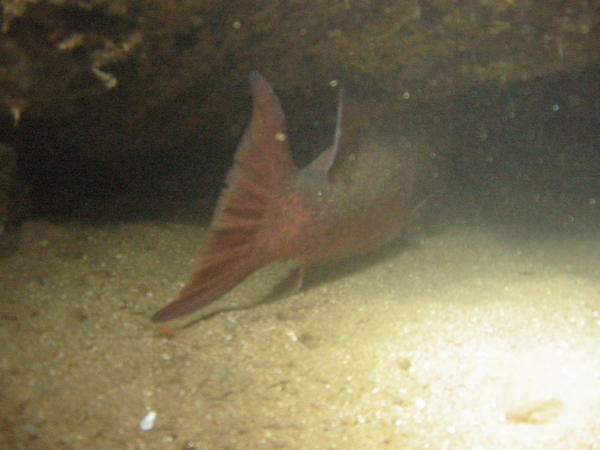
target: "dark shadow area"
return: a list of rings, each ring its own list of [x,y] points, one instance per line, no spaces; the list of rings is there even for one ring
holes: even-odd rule
[[[492,223],[501,227],[544,230],[571,230],[578,225],[598,223],[600,182],[600,124],[600,94],[597,81],[600,71],[594,67],[585,72],[557,74],[501,89],[495,86],[479,87],[432,105],[413,105],[416,116],[431,116],[416,125],[425,127],[421,132],[440,140],[449,151],[450,175],[445,197],[428,215],[427,226],[435,228],[451,222]],[[32,216],[59,220],[86,220],[119,221],[151,219],[185,221],[209,218],[221,188],[235,148],[223,148],[223,143],[210,141],[210,136],[203,136],[183,149],[125,156],[114,159],[95,157],[62,158],[52,153],[53,142],[46,142],[44,146],[20,151],[20,171],[30,190]],[[321,111],[322,120],[301,123],[291,110],[290,133],[296,155],[304,155],[326,147],[331,141],[334,115]],[[13,142],[16,148],[28,142]]]
[[[595,68],[586,72],[559,74],[512,86],[506,89],[477,88],[457,99],[453,113],[456,149],[447,200],[443,206],[443,216],[467,222],[484,224],[543,237],[547,233],[597,228],[600,223],[600,107],[599,70]]]
[[[314,289],[320,286],[351,275],[369,267],[376,263],[392,259],[400,253],[418,247],[420,241],[414,236],[399,239],[382,249],[367,254],[359,255],[344,260],[307,268],[304,272],[304,276],[298,290],[296,284],[296,268],[290,270],[289,274],[277,282],[271,291],[265,296],[252,299],[249,304],[241,306],[225,306],[204,314],[200,310],[194,314],[194,318],[181,327],[188,328],[200,322],[208,320],[223,313],[235,311],[251,310],[260,306],[283,300],[296,294]]]
[[[22,157],[21,173],[31,186],[32,214],[35,218],[45,217],[56,221],[69,220],[106,221],[156,220],[195,221],[209,217],[215,200],[222,187],[222,180],[227,168],[227,160],[213,157],[218,153],[195,148],[169,152],[156,152],[110,159],[71,158],[67,159],[58,158],[45,151]]]

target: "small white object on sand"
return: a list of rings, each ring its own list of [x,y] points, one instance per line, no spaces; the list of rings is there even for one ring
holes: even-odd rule
[[[153,429],[155,422],[157,414],[154,410],[150,410],[146,415],[141,421],[139,426],[142,431],[148,431]]]

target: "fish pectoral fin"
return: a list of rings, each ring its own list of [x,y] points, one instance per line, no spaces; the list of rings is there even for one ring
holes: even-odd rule
[[[305,273],[305,267],[301,264],[300,266],[293,268],[291,272],[275,286],[272,290],[263,300],[260,304],[266,304],[287,297],[297,294],[302,289]]]

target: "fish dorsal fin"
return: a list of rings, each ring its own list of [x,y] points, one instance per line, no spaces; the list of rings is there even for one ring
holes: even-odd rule
[[[339,150],[344,103],[344,90],[341,86],[338,91],[338,104],[336,118],[336,125],[333,144],[315,158],[305,169],[313,173],[313,175],[325,180],[323,181],[329,180],[330,171],[336,159]]]

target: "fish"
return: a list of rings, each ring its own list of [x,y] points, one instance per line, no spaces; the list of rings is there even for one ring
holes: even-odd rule
[[[277,96],[268,81],[256,70],[249,77],[253,101],[250,121],[235,152],[233,165],[225,179],[225,186],[218,200],[199,259],[198,267],[173,301],[154,314],[152,321],[162,322],[190,313],[218,299],[260,268],[276,261],[293,260],[298,268],[292,277],[293,292],[301,288],[305,269],[377,250],[401,235],[428,194],[426,190],[417,188],[423,177],[419,170],[424,152],[421,145],[415,144],[397,118],[373,108],[345,102],[343,88],[339,88],[339,94],[333,143],[303,168],[298,168],[292,156],[284,112]]]

